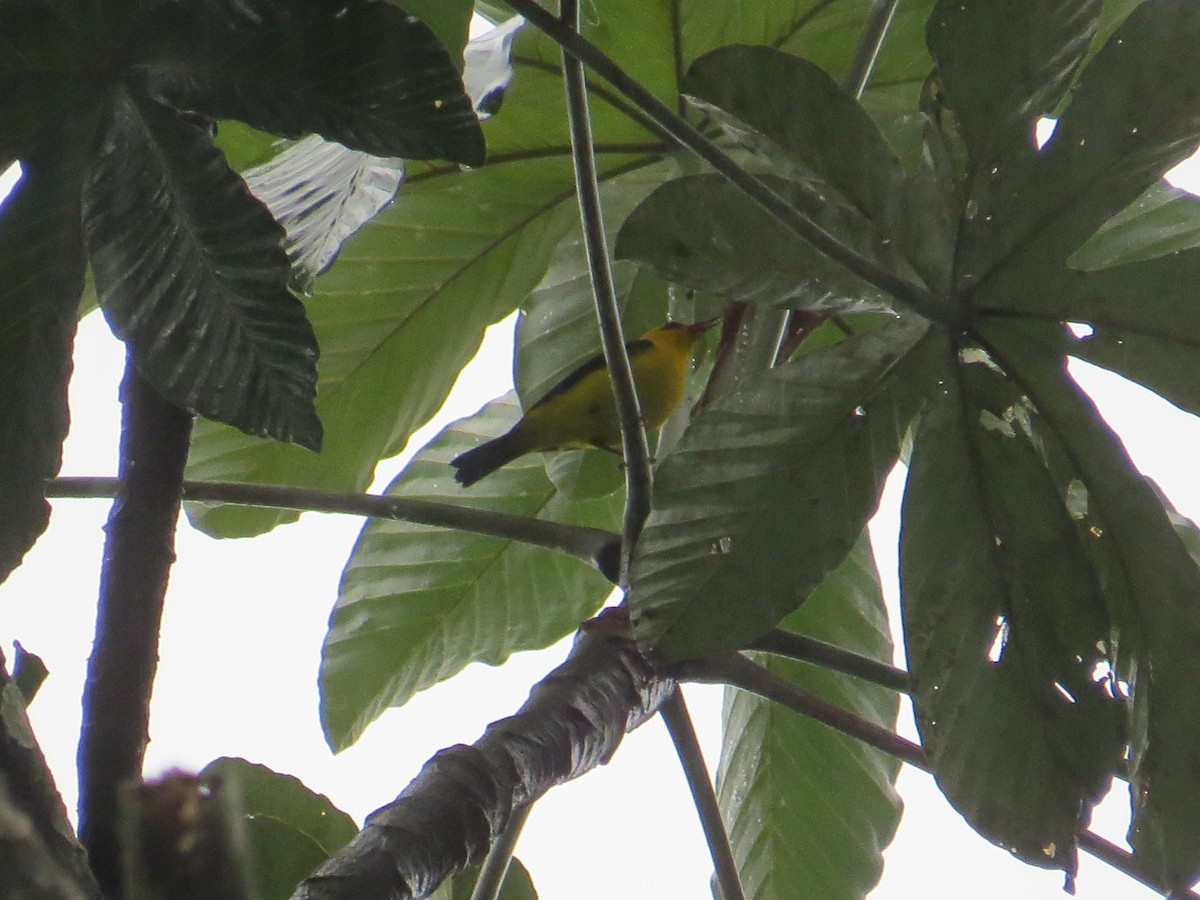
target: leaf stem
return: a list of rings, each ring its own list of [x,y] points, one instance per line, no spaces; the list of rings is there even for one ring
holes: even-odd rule
[[[929,763],[922,747],[890,731],[786,681],[743,655],[734,653],[720,656],[684,661],[668,668],[670,673],[679,680],[727,684],[750,692],[784,706],[891,755],[924,771],[930,771]]]
[[[189,501],[332,513],[406,521],[507,539],[566,553],[591,564],[616,584],[619,540],[616,534],[599,529],[533,519],[453,504],[381,495],[328,491],[288,486],[243,483],[184,481],[182,489],[183,499]],[[49,498],[106,498],[115,496],[120,481],[110,477],[61,477],[48,481],[45,494]]]
[[[563,48],[563,70],[578,201],[603,352],[609,370],[621,433],[627,492],[624,516],[619,583],[625,586],[632,552],[650,509],[651,474],[648,443],[625,341],[608,252],[599,193],[584,65]],[[574,35],[578,27],[578,0],[560,0],[560,26]]]
[[[786,657],[858,678],[881,687],[906,694],[910,692],[909,674],[901,669],[808,636],[780,629],[774,629],[751,643],[751,649]]]
[[[482,866],[472,892],[470,900],[498,900],[513,856],[516,844],[533,806],[532,802],[514,808],[506,826],[490,848]]]
[[[681,689],[677,686],[660,711],[685,774],[710,851],[723,900],[744,900],[745,894],[741,884],[737,866],[707,767]]]
[[[806,240],[822,253],[844,266],[847,270],[914,309],[929,308],[926,289],[888,272],[848,248],[759,179],[747,172],[700,131],[674,112],[598,48],[539,6],[535,0],[503,0],[506,4],[558,44],[565,52],[597,73],[662,127],[675,141],[701,158],[788,228]]]

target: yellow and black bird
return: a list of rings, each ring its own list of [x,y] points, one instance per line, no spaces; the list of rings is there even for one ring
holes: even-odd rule
[[[603,356],[598,354],[573,371],[532,406],[509,432],[457,456],[450,464],[456,468],[455,479],[464,486],[470,485],[522,455],[537,451],[594,447],[620,452],[621,436],[610,381]],[[696,342],[716,320],[693,324],[669,322],[626,344],[646,429],[658,429],[682,400],[689,365]]]

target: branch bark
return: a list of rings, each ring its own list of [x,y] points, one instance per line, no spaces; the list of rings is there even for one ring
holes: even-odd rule
[[[84,689],[82,733],[78,756],[80,783],[79,817],[81,838],[103,892],[112,898],[123,895],[117,822],[119,801],[124,785],[139,778],[148,736],[149,703],[157,662],[160,622],[170,567],[174,560],[174,537],[192,423],[191,415],[162,399],[138,374],[129,355],[121,390],[123,406],[119,485],[107,525],[95,639]]]
[[[567,661],[534,687],[528,700],[514,716],[493,723],[473,746],[458,745],[437,753],[394,802],[374,812],[353,841],[323,864],[297,888],[292,900],[406,900],[425,896],[456,870],[483,859],[491,843],[504,831],[516,809],[532,802],[554,786],[580,776],[610,759],[625,734],[651,717],[673,692],[676,682],[661,675],[639,651],[629,635],[627,612],[611,608],[582,627]]]

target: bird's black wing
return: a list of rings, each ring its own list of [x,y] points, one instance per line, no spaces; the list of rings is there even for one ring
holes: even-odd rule
[[[564,394],[590,374],[604,368],[606,364],[602,353],[594,356],[583,363],[552,388],[531,406],[530,410],[535,409],[556,397]],[[631,358],[647,350],[652,346],[651,341],[644,338],[625,343],[627,354]]]

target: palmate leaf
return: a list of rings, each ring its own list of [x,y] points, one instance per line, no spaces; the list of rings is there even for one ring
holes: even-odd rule
[[[1081,247],[1068,258],[1067,263],[1072,268],[1088,271],[1134,262],[1144,261],[1200,246],[1200,199],[1194,194],[1173,186],[1165,181],[1156,181],[1131,205],[1108,221]]]
[[[227,429],[200,423],[194,438],[189,477],[286,483],[345,490],[365,487],[378,459],[402,448],[410,434],[439,407],[457,371],[477,346],[484,327],[508,314],[537,286],[561,237],[577,223],[558,47],[527,27],[514,37],[515,78],[505,92],[502,112],[485,122],[490,161],[483,170],[465,172],[439,167],[409,166],[410,179],[395,203],[347,243],[334,267],[317,281],[309,310],[322,350],[322,378],[316,403],[327,432],[320,459],[243,437]],[[713,0],[688,0],[675,18],[659,5],[638,0],[605,0],[598,19],[584,18],[584,32],[659,97],[676,103],[679,86],[672,48],[680,47],[682,64],[729,40],[777,44],[786,50],[811,56],[837,76],[850,64],[870,0],[829,3],[824,0],[772,0],[737,9]],[[621,174],[658,164],[673,149],[631,115],[628,106],[602,85],[594,85],[592,101],[593,125],[602,185]],[[931,2],[903,3],[877,69],[890,97],[914,97],[930,66],[921,28]],[[292,516],[224,508],[191,512],[202,528],[225,535],[258,533]],[[607,226],[614,235],[622,220],[609,216]]]
[[[473,108],[463,89],[457,68],[428,26],[386,2],[280,3],[275,0],[205,0],[186,4],[156,3],[136,22],[130,76],[144,93],[169,105],[217,119],[238,119],[269,133],[296,138],[313,133],[375,155],[447,159],[476,166],[483,162],[484,144]]]
[[[719,799],[748,898],[755,900],[793,900],[799,885],[821,900],[858,900],[880,879],[883,849],[889,843],[900,818],[901,803],[893,787],[900,765],[894,758],[752,694],[727,689],[723,724],[725,736],[717,778]],[[862,538],[842,565],[830,573],[799,610],[783,621],[783,627],[877,659],[890,660],[892,650],[878,576],[867,538]],[[777,675],[887,729],[894,727],[899,706],[896,693],[813,666],[765,656],[758,660]]]
[[[453,530],[380,519],[367,525],[347,562],[324,648],[320,676],[322,722],[328,742],[336,751],[349,746],[386,707],[402,705],[415,693],[453,675],[474,660],[497,665],[519,650],[545,647],[569,633],[598,608],[612,588],[606,580],[582,562],[539,548]],[[619,492],[594,500],[575,500],[557,491],[537,454],[512,463],[466,493],[451,477],[448,461],[483,437],[495,437],[513,424],[519,412],[511,397],[489,404],[479,415],[445,429],[388,488],[389,495],[454,503],[573,524],[617,529],[622,498]]]
[[[1095,673],[1107,667],[1111,625],[1098,580],[1057,489],[1027,433],[1026,419],[1033,414],[1015,387],[980,358],[969,361],[958,348],[943,339],[943,390],[916,434],[902,516],[901,569],[906,644],[919,730],[938,783],[950,801],[980,833],[1033,864],[1076,871],[1076,838],[1096,801],[1102,796],[1124,750],[1123,710]]]
[[[828,572],[842,562],[875,509],[882,482],[895,463],[905,431],[927,391],[921,348],[925,324],[903,319],[780,366],[721,397],[696,417],[673,452],[660,462],[656,475],[653,509],[636,550],[631,571],[630,605],[637,638],[671,657],[691,657],[742,647],[793,611]]]
[[[1076,69],[1096,33],[1102,0],[1024,0],[997,5],[986,0],[947,0],[937,5],[927,24],[928,39],[946,101],[955,112],[970,153],[974,170],[981,171],[997,154],[1009,151],[1014,143],[1028,145],[1034,121],[1052,111],[1069,88]]]
[[[1096,511],[1091,534],[1104,537],[1106,585],[1118,637],[1119,672],[1126,678],[1133,708],[1130,753],[1130,777],[1134,814],[1129,840],[1143,865],[1162,882],[1174,886],[1191,885],[1200,875],[1200,811],[1194,801],[1200,789],[1200,705],[1195,703],[1195,685],[1200,682],[1200,665],[1193,650],[1200,642],[1200,569],[1180,538],[1153,487],[1134,469],[1117,437],[1107,427],[1091,403],[1067,377],[1052,343],[1039,331],[1026,327],[988,325],[987,338],[1005,369],[1018,373],[1056,442],[1060,444],[1086,494],[1087,512]]]
[[[45,482],[57,474],[61,461],[61,446],[68,427],[67,384],[71,369],[71,351],[85,270],[79,196],[83,162],[74,155],[89,144],[86,126],[56,136],[42,152],[26,158],[22,180],[0,207],[0,462],[0,581],[7,577],[48,524],[50,509],[44,497]],[[81,125],[90,120],[86,113],[80,114]]]
[[[618,258],[636,260],[669,281],[729,299],[820,311],[845,312],[888,307],[889,296],[823,255],[719,175],[691,175],[672,180],[658,189],[629,216],[620,232],[615,251]],[[769,176],[764,179],[777,192],[862,257],[900,277],[919,281],[909,266],[865,217],[847,202],[839,200],[827,184],[808,186]]]
[[[1049,142],[1038,153],[1024,147],[997,161],[977,178],[959,263],[960,284],[976,289],[978,308],[1031,312],[1040,307],[1041,296],[1025,288],[1031,281],[1058,273],[1064,261],[1107,221],[1132,203],[1168,169],[1190,154],[1200,140],[1200,73],[1182,62],[1200,37],[1200,7],[1149,2],[1140,5],[1087,64]]]
[[[140,371],[170,402],[253,433],[318,449],[321,443],[321,426],[312,409],[316,378],[316,345],[302,305],[286,289],[288,266],[282,247],[282,230],[227,166],[203,129],[180,119],[173,111],[118,91],[114,93],[107,133],[84,190],[84,227],[100,299],[113,330],[131,345]]]
[[[354,837],[358,830],[352,819],[333,805],[328,798],[310,790],[297,779],[239,758],[223,757],[205,766],[198,776],[210,790],[219,790],[230,799],[234,810],[244,817],[242,822],[247,843],[250,878],[259,900],[287,900],[301,880]]]

